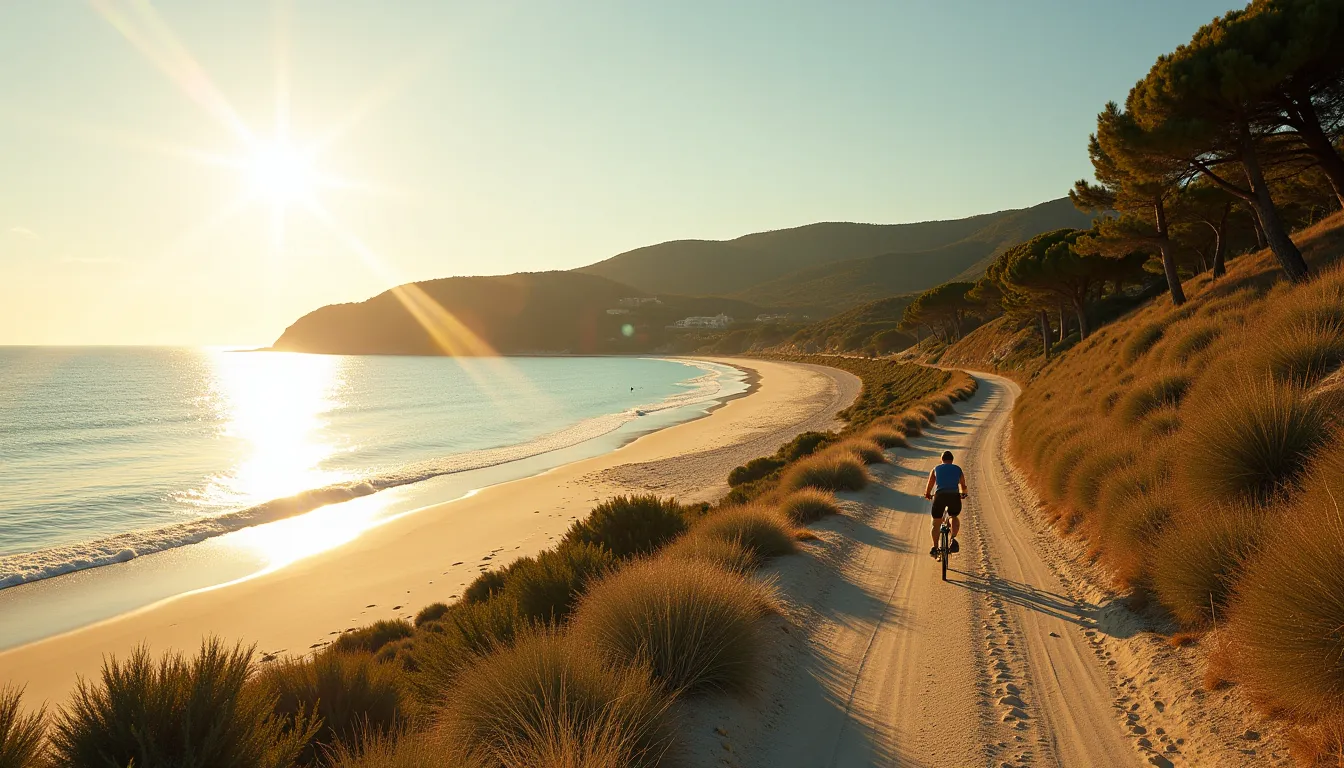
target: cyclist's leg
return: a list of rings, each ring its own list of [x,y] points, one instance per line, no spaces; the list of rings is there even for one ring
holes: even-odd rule
[[[943,521],[943,517],[934,517],[932,525],[932,542],[935,547],[940,544],[939,538],[940,532],[940,527]]]
[[[931,508],[931,512],[933,519],[931,531],[932,535],[932,542],[934,547],[938,547],[940,543],[939,538],[940,533],[939,529],[944,519],[946,512],[944,501],[935,493]]]
[[[951,530],[950,534],[952,539],[956,538],[958,534],[960,526],[961,500],[958,496],[950,502],[947,513],[951,518]]]

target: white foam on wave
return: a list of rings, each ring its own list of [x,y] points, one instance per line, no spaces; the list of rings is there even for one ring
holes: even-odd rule
[[[693,405],[715,399],[722,390],[720,368],[700,361],[677,359],[680,363],[701,369],[705,373],[683,383],[688,389],[656,403],[593,418],[526,443],[465,453],[415,463],[353,482],[330,485],[234,511],[159,527],[122,533],[96,540],[0,557],[0,589],[96,567],[129,561],[136,557],[196,543],[218,535],[299,515],[329,505],[369,495],[378,491],[456,473],[495,466],[566,448],[608,434],[644,414]]]

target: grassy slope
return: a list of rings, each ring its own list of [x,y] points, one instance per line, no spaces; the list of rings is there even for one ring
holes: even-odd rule
[[[905,307],[915,298],[911,293],[881,299],[853,308],[835,316],[809,325],[796,332],[789,340],[787,345],[796,351],[813,352],[855,352],[861,350],[873,336],[884,331],[899,329]]]
[[[1181,627],[1201,632],[1220,626],[1217,646],[1238,648],[1235,660],[1222,651],[1210,684],[1241,681],[1254,701],[1298,723],[1302,755],[1320,754],[1332,737],[1319,723],[1344,721],[1344,620],[1344,525],[1336,525],[1330,499],[1342,496],[1344,385],[1344,276],[1344,215],[1338,214],[1294,236],[1320,277],[1304,286],[1287,285],[1269,252],[1233,259],[1227,276],[1214,282],[1206,274],[1186,282],[1189,302],[1177,309],[1165,295],[1152,300],[1047,363],[1040,358],[1039,340],[1031,329],[1016,333],[1003,320],[988,324],[942,354],[945,363],[1009,370],[1028,383],[1014,416],[1013,454],[1049,505],[1049,516],[1060,530],[1082,537],[1119,588],[1158,602]],[[1312,534],[1286,552],[1267,532],[1282,520],[1320,519]],[[1292,586],[1278,576],[1291,564]],[[1311,674],[1300,674],[1304,659],[1310,659]],[[1312,599],[1295,597],[1308,584]]]

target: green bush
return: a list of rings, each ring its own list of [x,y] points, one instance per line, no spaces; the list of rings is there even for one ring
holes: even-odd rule
[[[397,666],[376,663],[368,653],[346,653],[328,651],[319,653],[313,659],[285,659],[265,666],[254,683],[264,687],[269,695],[278,696],[273,710],[290,724],[300,721],[315,713],[322,723],[298,761],[305,765],[315,764],[323,753],[338,742],[351,743],[369,735],[390,736],[408,725],[408,711],[404,686]]]
[[[274,712],[275,698],[262,687],[246,685],[252,669],[252,650],[238,645],[228,649],[218,639],[209,639],[189,662],[182,654],[165,654],[156,665],[144,647],[136,649],[124,663],[109,656],[96,683],[81,679],[69,703],[59,713],[52,725],[50,740],[56,764],[71,768],[99,768],[133,765],[137,768],[171,768],[225,766],[244,768],[290,768],[316,730],[316,723],[304,717],[291,724]]]
[[[810,431],[798,435],[776,451],[776,456],[788,463],[809,456],[837,440],[833,433]]]
[[[1264,504],[1294,487],[1313,454],[1331,438],[1333,413],[1322,400],[1309,398],[1291,386],[1266,381],[1242,380],[1230,383],[1223,391],[1193,404],[1187,403],[1188,425],[1182,432],[1187,436],[1185,461],[1182,465],[1182,490],[1192,497],[1192,507],[1223,502],[1248,502]]]
[[[334,649],[343,652],[360,652],[375,653],[387,643],[410,637],[414,634],[414,627],[406,620],[380,620],[372,624],[342,633],[332,645]]]
[[[1344,709],[1344,457],[1344,446],[1335,446],[1330,455],[1314,467],[1304,495],[1280,513],[1261,553],[1253,558],[1238,586],[1229,628],[1241,665],[1239,679],[1255,690],[1258,698],[1302,718],[1328,718]]]
[[[597,768],[656,768],[671,747],[670,696],[652,681],[646,668],[609,666],[599,654],[556,635],[543,634],[522,639],[518,644],[482,659],[459,675],[445,709],[442,723],[449,752],[443,764],[474,766],[593,766]]]
[[[44,768],[47,763],[44,753],[43,744],[46,729],[45,710],[41,709],[31,714],[25,714],[22,707],[22,689],[6,685],[0,688],[0,768]]]
[[[687,525],[683,508],[670,498],[666,499],[650,494],[644,495],[614,497],[600,504],[583,520],[573,524],[562,540],[562,546],[589,544],[605,548],[620,559],[652,552],[686,530]]]
[[[831,494],[813,489],[804,489],[792,493],[780,502],[778,506],[779,512],[794,523],[800,525],[810,523],[831,515],[839,514],[841,510]]]
[[[469,603],[479,603],[484,602],[503,590],[506,580],[503,572],[491,570],[480,573],[468,586],[463,593],[462,602]]]
[[[1262,527],[1258,514],[1247,507],[1208,508],[1195,515],[1186,515],[1179,525],[1167,525],[1155,544],[1151,568],[1153,587],[1162,603],[1183,626],[1204,627],[1225,616],[1227,604],[1236,578],[1246,560],[1253,552]]]
[[[847,452],[837,451],[828,451],[827,453],[809,458],[799,462],[790,468],[785,475],[782,482],[783,487],[788,490],[797,490],[807,487],[833,492],[862,490],[869,481],[868,473],[862,461]]]
[[[524,632],[531,626],[519,617],[514,603],[500,597],[481,603],[458,603],[449,612],[419,635],[414,652],[415,673],[409,676],[413,689],[420,702],[431,708],[438,708],[459,673],[477,659],[490,653],[509,646],[519,634]]]
[[[795,533],[791,526],[786,523],[780,514],[771,509],[759,506],[744,506],[725,509],[704,520],[691,533],[736,543],[751,552],[758,560],[763,561],[772,557],[794,553],[797,549]]]
[[[728,476],[728,484],[733,487],[752,482],[767,477],[787,464],[786,460],[771,456],[769,457],[759,457],[733,469]]]
[[[616,564],[615,557],[604,548],[590,544],[568,544],[553,550],[544,551],[535,558],[522,561],[525,565],[511,569],[501,598],[515,603],[520,617],[529,622],[558,622],[565,618],[589,581],[602,576]]]
[[[593,586],[577,610],[572,624],[575,636],[598,650],[612,666],[648,665],[655,679],[673,693],[711,690],[744,692],[750,688],[760,670],[763,642],[758,623],[774,603],[770,594],[748,577],[699,562],[662,559],[630,565]]]
[[[417,613],[414,623],[415,627],[419,628],[430,622],[436,621],[449,611],[449,606],[441,602],[435,602],[423,608]]]

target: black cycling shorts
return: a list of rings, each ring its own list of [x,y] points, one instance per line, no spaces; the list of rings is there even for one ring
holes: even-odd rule
[[[946,516],[957,517],[961,513],[962,505],[962,500],[959,492],[940,492],[934,494],[931,511],[932,517],[936,519]]]

